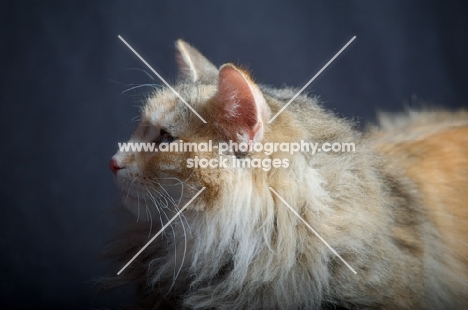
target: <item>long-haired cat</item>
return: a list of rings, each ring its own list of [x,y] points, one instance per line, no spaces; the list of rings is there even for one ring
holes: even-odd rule
[[[381,115],[380,125],[363,132],[356,130],[349,122],[321,109],[316,98],[300,95],[269,124],[270,119],[297,93],[295,89],[272,89],[255,83],[247,71],[227,63],[218,69],[195,49],[183,41],[176,43],[180,80],[172,87],[192,107],[193,111],[169,88],[161,88],[151,95],[143,108],[139,125],[129,141],[162,144],[211,142],[215,147],[225,142],[254,144],[259,143],[355,143],[355,152],[260,152],[229,149],[222,152],[214,147],[211,151],[190,150],[185,152],[116,152],[110,163],[125,206],[135,214],[109,252],[123,267],[171,217],[203,188],[205,188],[163,233],[150,244],[114,281],[119,284],[137,283],[141,309],[191,308],[200,309],[468,309],[468,112],[453,113],[438,111],[414,112],[397,116]],[[229,167],[202,168],[187,165],[191,158],[220,159],[229,158]],[[266,169],[233,164],[247,160],[276,160],[288,164]],[[303,221],[290,210],[286,203],[302,217]],[[352,267],[354,273],[336,254]]]

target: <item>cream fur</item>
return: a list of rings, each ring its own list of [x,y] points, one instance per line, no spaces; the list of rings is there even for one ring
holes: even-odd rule
[[[379,128],[364,137],[347,122],[321,109],[314,98],[300,96],[270,125],[266,115],[274,115],[295,93],[290,89],[277,90],[256,86],[250,81],[257,92],[254,97],[265,99],[259,109],[264,130],[262,142],[355,142],[356,153],[284,154],[244,154],[250,158],[287,158],[291,166],[266,172],[259,169],[187,169],[184,165],[185,159],[195,155],[212,158],[219,156],[216,152],[181,154],[118,154],[114,156],[125,168],[115,176],[125,203],[136,214],[145,206],[152,221],[129,226],[111,252],[120,263],[126,263],[147,241],[149,226],[154,231],[164,223],[203,186],[207,189],[171,227],[165,231],[164,236],[148,247],[116,281],[124,284],[135,282],[141,287],[141,307],[148,309],[171,307],[234,309],[316,309],[335,306],[364,309],[450,309],[468,307],[466,267],[450,255],[429,215],[416,182],[405,174],[404,168],[377,147],[391,139],[400,141],[394,136],[382,134]],[[179,41],[179,51],[190,73],[188,80],[183,78],[175,88],[209,123],[204,125],[167,88],[153,95],[143,110],[141,124],[131,139],[150,142],[155,137],[148,128],[167,128],[174,136],[188,141],[199,142],[208,140],[222,141],[216,123],[219,119],[212,108],[216,103],[217,82],[204,77],[203,68],[209,67],[209,77],[213,74],[212,68],[204,62],[197,70],[197,60],[201,54],[190,57],[191,48]],[[306,228],[268,188],[274,188],[357,272],[356,276],[317,238]],[[382,121],[390,132],[396,127]],[[466,124],[466,116],[459,116],[461,124]],[[125,201],[126,196],[132,197],[131,202]],[[415,133],[412,138],[425,136]],[[465,272],[456,274],[457,268]]]

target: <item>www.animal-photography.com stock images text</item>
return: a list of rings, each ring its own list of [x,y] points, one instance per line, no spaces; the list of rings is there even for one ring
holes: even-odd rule
[[[2,194],[0,309],[140,309],[347,309],[468,309],[468,18],[468,4],[461,1],[279,1],[187,1],[1,1],[2,46],[1,118],[2,133]]]

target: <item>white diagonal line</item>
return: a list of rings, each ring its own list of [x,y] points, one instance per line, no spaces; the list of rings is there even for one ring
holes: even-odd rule
[[[302,89],[285,105],[267,122],[271,123],[280,113],[284,111],[290,103],[296,99],[296,97],[300,95],[304,89],[308,87],[312,81],[313,81],[321,74],[323,70],[327,68],[335,59],[337,57],[342,53],[344,49],[346,49],[351,42],[357,37],[355,35],[340,51],[336,53],[334,57],[325,65],[322,68]]]
[[[309,229],[327,246],[344,264],[355,274],[357,274],[357,272],[339,255],[322,237],[304,220],[287,202],[271,187],[268,188],[288,207]]]
[[[175,214],[173,218],[161,228],[159,232],[149,241],[147,243],[127,264],[116,274],[119,275],[137,258],[135,257],[139,256],[149,245],[149,244],[153,242],[170,224],[185,210],[196,197],[204,191],[206,187],[203,187],[188,203]]]
[[[191,110],[198,116],[203,123],[207,123],[193,108],[193,107],[186,102],[175,89],[172,88],[155,70],[137,53],[119,34],[118,37],[135,55],[153,72],[169,89],[173,91],[176,96]]]

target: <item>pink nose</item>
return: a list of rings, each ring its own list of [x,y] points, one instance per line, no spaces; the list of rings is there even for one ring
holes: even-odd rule
[[[123,169],[123,167],[119,166],[119,165],[115,159],[113,158],[112,158],[109,163],[109,167],[111,171],[115,174],[116,174],[118,170]]]

